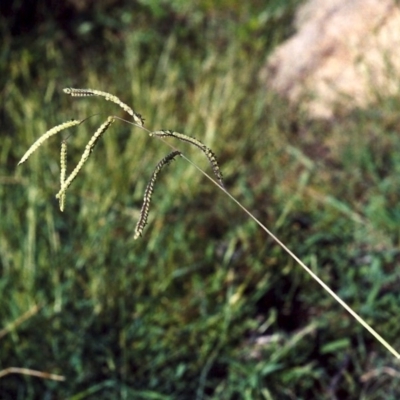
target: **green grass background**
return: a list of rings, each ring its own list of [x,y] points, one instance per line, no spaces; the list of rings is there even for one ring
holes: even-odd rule
[[[190,135],[204,142],[217,154],[228,190],[266,225],[388,341],[399,350],[400,173],[399,98],[381,99],[371,108],[340,115],[331,122],[309,121],[300,108],[291,108],[260,83],[258,74],[271,50],[291,33],[296,1],[150,1],[125,2],[110,0],[93,4],[85,1],[83,10],[65,7],[70,14],[58,14],[55,4],[43,2],[31,16],[38,19],[30,29],[20,26],[18,11],[2,15],[0,173],[0,330],[8,327],[36,304],[40,311],[0,336],[0,368],[21,367],[65,375],[65,382],[58,382],[15,374],[0,378],[0,399],[12,399],[400,399],[400,364],[220,191],[183,159],[177,159],[161,173],[155,189],[149,220],[142,239],[132,240],[144,190],[155,164],[170,151],[165,144],[118,120],[111,126],[67,194],[66,211],[61,214],[54,196],[59,186],[59,150],[61,139],[69,136],[69,172],[77,162],[91,134],[109,114],[127,117],[118,107],[100,98],[74,99],[62,93],[64,87],[90,87],[114,93],[144,116],[149,130],[170,129]],[[79,127],[64,132],[45,143],[23,166],[15,167],[27,148],[46,130],[71,118],[83,118],[98,113]],[[185,155],[209,172],[210,166],[201,151],[170,139]],[[16,10],[24,3],[15,1]]]

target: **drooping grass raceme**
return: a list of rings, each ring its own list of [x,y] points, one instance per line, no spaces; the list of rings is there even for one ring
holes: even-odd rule
[[[48,131],[36,140],[22,157],[18,164],[19,165],[23,163],[29,158],[31,154],[37,150],[43,143],[45,141],[51,137],[52,136],[60,132],[65,129],[78,125],[83,121],[79,120],[70,120],[54,127]]]
[[[163,167],[167,165],[177,156],[183,154],[178,151],[173,151],[161,160],[157,165],[149,181],[145,191],[144,197],[139,219],[136,226],[134,236],[135,241],[142,233],[144,228],[147,223],[150,205],[155,183],[157,179],[159,173]]]
[[[64,186],[66,177],[67,165],[67,142],[68,141],[64,140],[61,142],[60,161],[60,182],[61,188]],[[59,201],[59,206],[61,211],[64,211],[65,201],[66,196],[65,192],[60,196]]]

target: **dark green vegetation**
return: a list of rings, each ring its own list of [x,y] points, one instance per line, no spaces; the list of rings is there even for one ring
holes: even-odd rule
[[[97,98],[72,99],[61,91],[65,87],[90,87],[111,92],[142,114],[149,130],[170,129],[196,137],[212,149],[218,157],[228,190],[288,245],[381,334],[399,351],[400,262],[400,122],[398,98],[383,101],[372,109],[344,116],[331,123],[313,123],[272,95],[258,82],[257,74],[269,51],[289,34],[294,1],[170,1],[110,2],[78,11],[71,6],[67,22],[54,10],[35,10],[42,19],[19,36],[17,14],[2,23],[1,81],[0,210],[0,329],[8,326],[37,304],[41,310],[0,337],[0,369],[22,367],[64,375],[67,380],[60,382],[13,374],[0,379],[0,399],[7,399],[400,399],[400,370],[393,357],[336,303],[220,191],[180,157],[165,169],[155,187],[149,221],[142,239],[132,240],[146,184],[157,162],[171,150],[165,144],[141,131],[117,120],[106,133],[83,170],[68,190],[64,214],[59,211],[55,195],[59,188],[59,149],[61,140],[69,135],[69,171],[75,166],[88,139],[109,114],[127,117],[116,105]],[[15,166],[28,147],[47,129],[71,118],[83,118],[96,113],[102,113],[48,141],[23,166]],[[174,143],[183,153],[211,173],[207,158],[193,146]]]

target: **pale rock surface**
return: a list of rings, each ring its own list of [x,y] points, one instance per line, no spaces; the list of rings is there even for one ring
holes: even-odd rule
[[[390,95],[400,95],[400,8],[394,0],[309,0],[299,8],[295,19],[296,34],[277,48],[268,61],[262,75],[268,86],[287,98],[292,102],[305,101],[304,105],[312,117],[331,118],[337,104],[348,109],[367,106],[379,98]],[[308,100],[304,100],[304,94],[308,94]]]

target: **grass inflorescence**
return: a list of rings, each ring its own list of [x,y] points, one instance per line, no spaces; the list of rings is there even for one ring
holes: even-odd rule
[[[173,137],[184,142],[187,142],[202,150],[206,155],[219,182],[221,189],[252,219],[286,252],[331,296],[344,308],[385,347],[397,358],[400,359],[400,354],[385,340],[362,318],[309,268],[305,265],[303,261],[298,257],[280,240],[233,196],[224,189],[221,172],[214,154],[211,150],[198,140],[189,136],[169,130],[162,130],[150,132],[150,136],[161,137]],[[60,200],[60,209],[63,210],[66,191],[77,176],[88,159],[98,141],[109,127],[115,120],[115,116],[109,116],[105,122],[97,129],[87,144],[78,164],[66,180],[64,176],[66,165],[66,151],[62,144],[61,171],[61,188],[55,197]],[[162,168],[175,158],[177,155],[181,155],[194,165],[198,170],[209,178],[218,186],[202,169],[198,167],[187,158],[179,151],[175,150],[163,158],[157,165],[146,188],[139,218],[134,233],[134,239],[139,238],[142,234],[144,228],[147,223],[152,195],[158,175]],[[64,92],[73,96],[85,96],[100,95],[116,103],[133,117],[135,125],[143,129],[143,119],[138,123],[136,114],[124,103],[117,97],[109,93],[92,89],[74,89],[69,88],[64,90]],[[30,154],[34,152],[39,146],[45,140],[61,130],[71,126],[72,122],[60,125],[47,132],[40,138],[30,148],[26,154]],[[27,158],[25,154],[23,160]]]
[[[60,157],[60,187],[63,188],[65,184],[67,171],[67,140],[62,140],[61,144]],[[65,202],[65,198],[66,196],[64,191],[59,198],[59,203],[60,211],[64,211]]]
[[[157,177],[162,168],[170,163],[176,156],[181,155],[181,152],[177,151],[173,151],[163,158],[157,165],[147,185],[144,196],[143,203],[140,214],[140,217],[135,228],[134,239],[137,239],[142,233],[144,228],[147,223],[148,216],[149,212],[151,199],[154,188],[155,182],[156,184]]]
[[[0,398],[30,400],[38,398],[95,399],[193,398],[197,400],[352,398],[397,400],[400,396],[399,362],[325,292],[275,242],[264,234],[218,187],[210,184],[188,160],[208,170],[204,152],[172,137],[150,138],[132,126],[115,121],[99,141],[67,193],[64,213],[57,212],[58,202],[52,196],[60,190],[60,140],[68,144],[66,179],[78,163],[88,141],[109,114],[135,124],[133,117],[101,96],[76,97],[63,96],[60,80],[73,87],[79,82],[120,95],[122,100],[146,117],[147,133],[164,127],[190,135],[214,150],[224,177],[225,190],[268,227],[329,286],[395,347],[399,348],[399,230],[398,175],[400,170],[399,99],[380,100],[373,108],[339,116],[332,122],[310,121],[300,109],[289,107],[256,79],[270,49],[292,33],[291,17],[299,1],[227,2],[225,8],[215,2],[171,2],[171,7],[126,2],[121,6],[92,1],[96,11],[88,24],[78,14],[64,37],[61,30],[66,24],[51,24],[44,18],[36,35],[13,42],[4,36],[2,132],[0,151],[0,285],[2,296],[0,304]],[[167,154],[163,141],[182,153],[171,166],[159,173],[143,240],[132,241],[140,213],[145,190],[157,162]],[[14,168],[23,154],[47,128],[75,118],[81,121],[95,112],[100,114],[55,136],[30,157],[28,166]],[[63,382],[49,381],[50,376],[66,378]],[[48,18],[65,15],[48,11]]]
[[[82,121],[78,120],[71,120],[66,122],[65,122],[52,128],[36,140],[32,145],[26,152],[21,159],[18,164],[19,165],[23,163],[42,145],[46,140],[60,132],[65,129],[69,128],[73,126],[79,125]]]
[[[105,122],[97,129],[88,142],[81,157],[79,162],[67,178],[66,177],[67,153],[66,140],[63,140],[61,145],[60,168],[60,177],[61,187],[55,198],[59,199],[60,210],[64,211],[66,191],[74,181],[92,153],[94,148],[98,141],[115,120],[115,116],[109,116]],[[162,168],[175,158],[176,156],[182,154],[178,151],[173,151],[162,159],[157,165],[146,188],[139,219],[135,229],[134,239],[140,237],[147,222],[152,195],[158,174]],[[150,132],[150,136],[161,137],[173,137],[185,142],[190,143],[202,150],[207,157],[220,184],[223,188],[223,178],[216,157],[212,151],[200,141],[196,139],[186,135],[168,130]],[[116,96],[106,92],[93,89],[82,89],[66,88],[63,92],[75,97],[96,96],[101,96],[120,106],[125,111],[133,117],[134,124],[143,129],[144,120]],[[31,154],[38,149],[43,142],[64,129],[80,124],[82,121],[71,120],[69,122],[58,125],[45,133],[29,148],[18,164],[19,165],[26,161]]]

